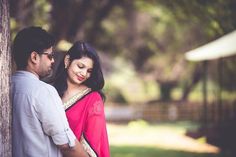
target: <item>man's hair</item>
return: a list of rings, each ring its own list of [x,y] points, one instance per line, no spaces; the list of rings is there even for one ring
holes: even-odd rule
[[[13,42],[13,46],[12,53],[18,70],[25,70],[29,56],[34,51],[38,53],[42,53],[45,50],[49,48],[54,45],[55,40],[54,39],[49,33],[40,27],[31,26],[23,29],[20,31],[18,33],[15,38]]]

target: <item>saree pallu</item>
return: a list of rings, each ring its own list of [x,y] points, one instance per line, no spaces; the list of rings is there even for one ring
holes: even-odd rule
[[[97,92],[91,92],[90,89],[78,94],[76,97],[72,97],[71,99],[64,103],[66,114],[69,124],[77,139],[79,139],[85,150],[89,155],[91,157],[110,157],[109,145],[108,140],[106,125],[105,115],[104,110],[104,104],[102,99],[99,93]]]

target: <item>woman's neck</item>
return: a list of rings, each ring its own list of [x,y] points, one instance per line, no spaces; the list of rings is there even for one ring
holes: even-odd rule
[[[67,82],[68,87],[67,87],[66,91],[65,91],[63,96],[62,98],[63,102],[64,102],[72,97],[77,94],[84,91],[84,90],[88,88],[87,86],[80,84],[82,85],[74,84],[73,84],[69,82]]]

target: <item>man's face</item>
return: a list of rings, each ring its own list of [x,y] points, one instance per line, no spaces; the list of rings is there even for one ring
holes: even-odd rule
[[[40,60],[38,68],[38,74],[40,78],[45,77],[51,74],[53,70],[52,68],[55,61],[54,62],[52,47],[49,47],[51,48],[45,50],[44,52],[40,54]]]

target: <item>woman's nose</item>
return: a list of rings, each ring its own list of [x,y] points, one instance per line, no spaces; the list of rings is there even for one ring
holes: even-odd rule
[[[81,75],[85,77],[87,74],[87,70],[86,69],[81,71]]]

